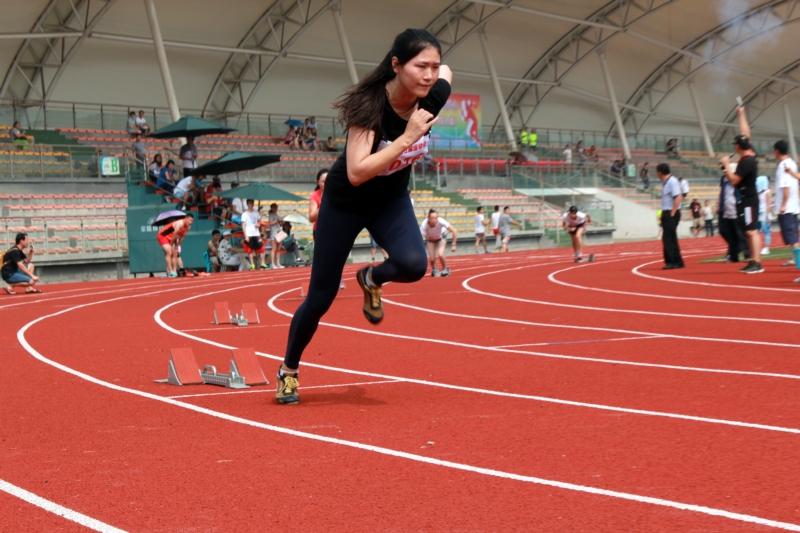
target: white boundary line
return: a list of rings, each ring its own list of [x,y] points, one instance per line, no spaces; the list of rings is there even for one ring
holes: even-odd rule
[[[664,335],[654,335],[650,336],[645,336],[625,337],[602,339],[583,339],[574,341],[556,342],[548,342],[510,345],[494,346],[493,348],[501,349],[508,348],[516,348],[538,346],[552,346],[571,344],[581,344],[586,343],[586,344],[598,342],[613,342],[631,340],[642,340],[664,338]]]
[[[77,306],[40,317],[28,323],[18,331],[17,338],[24,348],[37,360],[92,383],[117,391],[168,404],[220,419],[229,421],[286,435],[304,438],[315,441],[344,446],[350,448],[442,467],[499,478],[558,488],[578,492],[604,496],[640,503],[644,503],[750,523],[791,531],[800,531],[800,525],[772,520],[718,509],[657,498],[528,476],[427,457],[382,447],[294,430],[278,426],[266,424],[200,407],[173,399],[159,396],[109,383],[46,358],[28,343],[25,334],[30,327],[46,319],[61,315],[76,309],[123,299],[117,298]]]
[[[722,284],[703,282],[699,282],[684,280],[680,280],[660,277],[642,273],[638,270],[641,268],[656,263],[652,262],[640,265],[631,270],[632,274],[642,277],[664,282],[672,282],[693,285],[697,285],[713,287],[718,287],[730,289],[745,289],[763,291],[788,292],[795,294],[800,294],[800,290],[794,289],[770,287],[762,287],[742,285]]]
[[[19,487],[0,479],[0,490],[8,494],[51,513],[71,521],[98,532],[105,533],[126,533],[125,531],[62,506]],[[3,522],[10,522],[8,515]]]

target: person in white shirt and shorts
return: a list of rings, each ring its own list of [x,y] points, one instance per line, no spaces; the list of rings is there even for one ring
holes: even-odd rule
[[[774,152],[778,164],[775,179],[775,207],[778,214],[778,220],[782,239],[785,245],[792,246],[794,253],[798,254],[798,214],[800,210],[800,200],[798,196],[798,180],[800,176],[796,162],[790,157],[788,142],[781,139],[774,144]],[[782,265],[785,266],[795,265],[796,260],[791,258]]]
[[[242,227],[244,232],[244,240],[243,247],[249,258],[251,270],[256,270],[256,264],[254,260],[254,256],[258,256],[259,264],[261,269],[268,269],[265,259],[266,251],[264,243],[261,238],[260,227],[261,214],[254,208],[254,200],[248,198],[247,203],[247,210],[241,216]]]
[[[484,216],[484,206],[477,207],[477,213],[474,219],[475,245],[475,253],[479,255],[479,245],[482,241],[484,249],[484,253],[488,254],[489,253],[486,241],[486,228],[487,222]]]
[[[587,224],[591,223],[591,219],[589,215],[578,210],[577,206],[571,206],[567,212],[562,216],[562,225],[566,231],[570,234],[576,263],[583,261],[581,256],[583,245],[583,236]],[[588,261],[594,261],[594,254],[590,254]]]
[[[442,267],[441,276],[445,277],[450,275],[450,270],[446,265],[445,254],[446,242],[446,238],[444,234],[446,230],[452,232],[453,238],[451,252],[456,252],[457,230],[450,225],[445,219],[439,217],[437,211],[431,209],[426,220],[421,224],[420,229],[422,236],[426,241],[426,245],[429,262],[432,268],[431,275],[435,278],[440,274],[436,267],[436,259],[438,258]]]

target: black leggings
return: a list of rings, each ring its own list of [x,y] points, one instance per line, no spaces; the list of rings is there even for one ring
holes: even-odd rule
[[[427,256],[411,201],[408,196],[396,199],[376,215],[358,215],[337,209],[323,194],[315,236],[315,246],[310,283],[307,297],[294,314],[289,332],[289,339],[284,363],[289,368],[298,368],[302,353],[316,332],[320,319],[329,309],[338,292],[343,269],[356,237],[365,228],[370,232],[378,245],[388,253],[389,259],[372,269],[372,281],[380,285],[389,282],[411,283],[420,280],[425,274],[427,267]]]

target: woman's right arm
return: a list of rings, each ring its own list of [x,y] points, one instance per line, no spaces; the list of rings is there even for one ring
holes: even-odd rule
[[[311,223],[316,222],[318,217],[319,211],[319,205],[315,201],[310,199],[309,202],[309,214],[308,218]]]
[[[419,109],[411,116],[404,134],[394,141],[381,151],[371,154],[375,133],[362,127],[356,126],[351,127],[348,133],[347,152],[346,156],[348,177],[351,184],[358,186],[372,179],[385,170],[407,149],[418,140],[438,121],[438,117],[423,109]]]

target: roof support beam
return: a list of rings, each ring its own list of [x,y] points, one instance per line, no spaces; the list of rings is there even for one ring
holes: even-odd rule
[[[347,37],[343,21],[341,15],[341,2],[332,9],[333,17],[342,49],[345,61],[352,85],[358,84],[359,80],[354,61]]]
[[[508,111],[506,107],[496,70],[489,48],[485,31],[481,30],[479,36],[488,69],[502,119],[508,143],[513,151],[517,150],[516,140],[510,120]]]
[[[715,154],[705,119],[703,111],[696,93],[694,81],[690,80],[688,83],[688,88],[690,95],[700,126],[708,155],[712,158]]]
[[[172,81],[171,74],[158,21],[154,0],[144,0],[145,6],[160,70],[166,94],[168,105],[173,122],[178,121],[181,117],[177,99]]]
[[[598,53],[605,81],[609,95],[611,108],[617,125],[617,130],[620,140],[625,158],[631,160],[631,154],[623,122],[620,113],[616,93],[613,85],[612,78],[607,63],[605,50],[601,49]]]
[[[788,102],[786,98],[784,98],[782,103],[787,133],[788,140],[790,148],[790,152],[792,157],[794,161],[797,161],[798,154],[797,151],[797,147],[795,138],[790,110]]]

